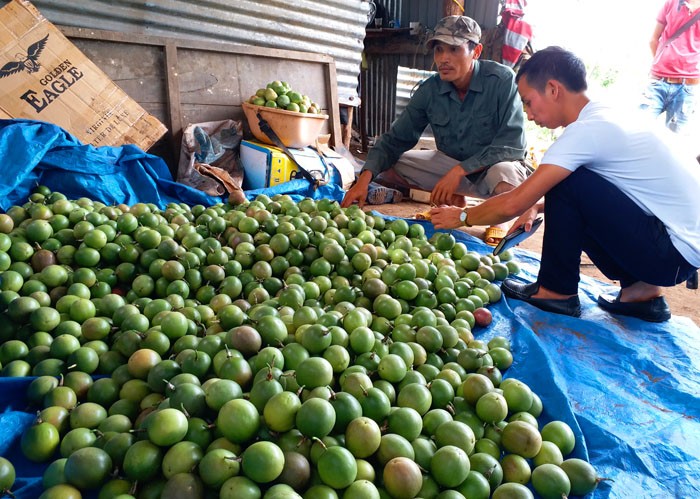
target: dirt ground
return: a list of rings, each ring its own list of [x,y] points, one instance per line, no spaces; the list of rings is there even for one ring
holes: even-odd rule
[[[674,315],[689,317],[696,325],[700,326],[700,290],[687,289],[684,283],[674,287],[664,289],[664,295]],[[411,201],[402,201],[401,203],[370,206],[368,207],[386,215],[410,218],[417,213],[427,209],[428,205]],[[584,253],[581,265],[581,273],[605,283],[615,283],[606,278],[591,262]],[[543,231],[541,227],[533,236],[524,241],[519,247],[539,254],[541,250]],[[479,238],[483,237],[484,227],[473,227],[465,229],[469,234]]]

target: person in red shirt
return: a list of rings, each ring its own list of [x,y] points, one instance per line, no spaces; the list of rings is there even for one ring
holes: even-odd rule
[[[657,22],[650,43],[653,59],[651,70],[651,80],[644,93],[641,108],[651,113],[656,117],[665,112],[665,122],[667,127],[674,132],[688,134],[692,118],[697,106],[700,80],[700,16],[696,16],[694,22],[676,36],[674,36],[684,24],[695,16],[700,6],[700,0],[666,0],[656,19]]]

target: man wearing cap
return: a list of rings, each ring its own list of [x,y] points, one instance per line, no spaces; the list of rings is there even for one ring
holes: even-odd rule
[[[477,22],[467,16],[448,16],[439,21],[426,45],[433,50],[437,74],[424,81],[416,91],[403,112],[369,152],[364,167],[355,184],[346,194],[342,204],[345,208],[357,201],[361,206],[365,203],[371,181],[402,189],[412,187],[431,191],[431,203],[465,206],[465,196],[484,198],[510,190],[524,181],[530,171],[521,161],[526,157],[525,121],[512,70],[497,62],[478,60],[482,50],[480,42],[481,30]],[[412,150],[428,124],[433,129],[437,151]]]

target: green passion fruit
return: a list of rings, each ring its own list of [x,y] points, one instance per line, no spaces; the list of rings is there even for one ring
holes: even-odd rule
[[[502,299],[498,282],[519,268],[512,254],[496,259],[474,252],[448,232],[427,237],[423,226],[403,219],[388,220],[330,200],[295,200],[286,195],[260,196],[240,204],[188,205],[171,202],[162,208],[146,203],[110,206],[85,198],[74,201],[42,187],[24,204],[0,215],[0,316],[0,375],[37,377],[26,391],[32,408],[40,411],[38,420],[23,432],[21,448],[27,459],[48,464],[43,497],[116,496],[137,492],[138,497],[192,497],[210,493],[225,498],[354,497],[528,497],[519,485],[531,484],[542,495],[566,491],[561,473],[547,470],[574,449],[573,431],[561,424],[536,425],[544,406],[532,387],[503,377],[517,355],[507,338],[490,335],[491,306]],[[560,464],[573,493],[585,493],[600,481],[590,465],[569,459]],[[0,460],[0,489],[11,489],[14,478],[10,468]],[[530,459],[545,470],[530,474]],[[557,486],[543,486],[551,474]]]

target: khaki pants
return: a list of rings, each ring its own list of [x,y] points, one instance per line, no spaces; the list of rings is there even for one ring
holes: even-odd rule
[[[433,150],[410,150],[403,154],[393,168],[395,172],[408,182],[410,186],[431,192],[439,180],[459,162],[439,151]],[[508,161],[494,164],[484,171],[463,178],[458,189],[457,194],[471,197],[484,198],[491,196],[495,187],[501,182],[505,182],[515,187],[522,183],[527,177],[532,172],[518,161]]]

